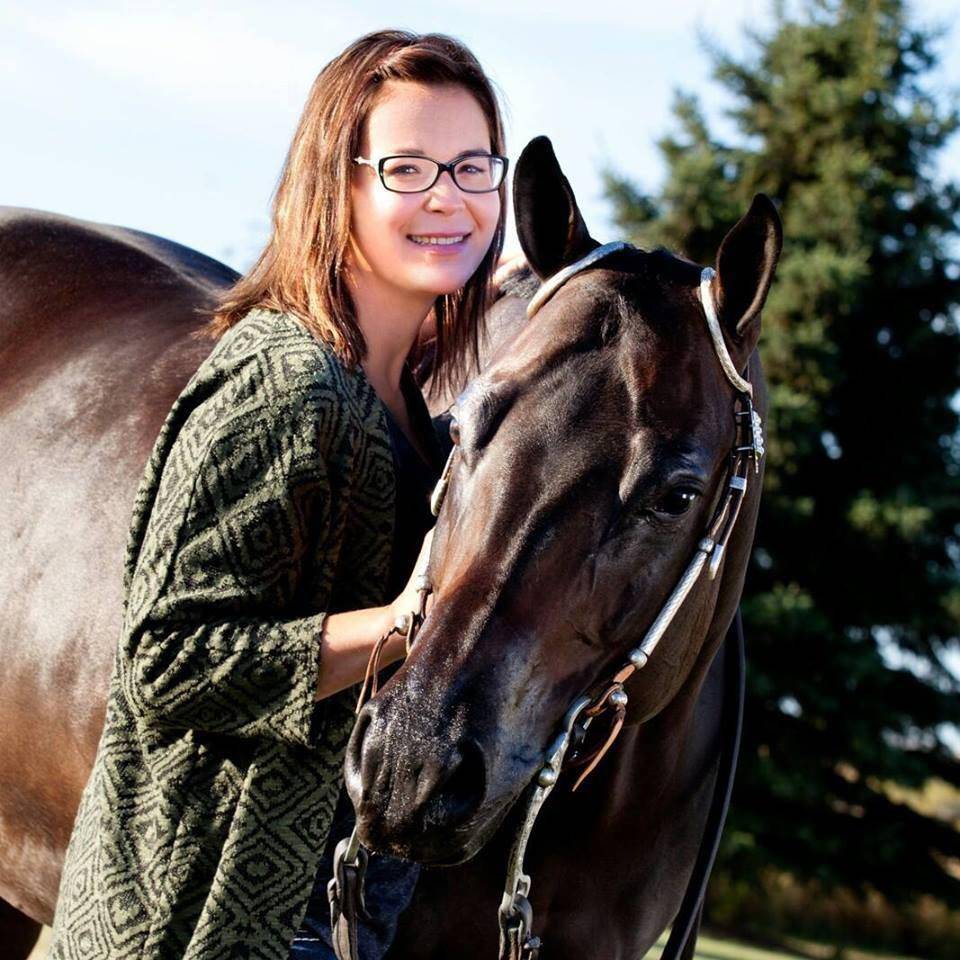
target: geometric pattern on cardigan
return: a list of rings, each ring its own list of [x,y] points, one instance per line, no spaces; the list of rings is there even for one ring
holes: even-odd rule
[[[307,905],[342,779],[343,751],[352,728],[357,686],[319,702],[314,701],[321,656],[319,638],[325,613],[384,604],[394,522],[394,467],[383,405],[361,371],[352,374],[293,317],[276,310],[254,309],[222,336],[176,400],[160,431],[136,494],[124,566],[124,615],[109,692],[105,724],[89,781],[83,792],[62,874],[50,956],[59,960],[285,958]]]

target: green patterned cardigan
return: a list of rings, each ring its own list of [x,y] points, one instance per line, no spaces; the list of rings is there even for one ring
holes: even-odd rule
[[[63,870],[50,956],[62,960],[262,958],[284,960],[306,908],[342,779],[342,764],[357,688],[315,702],[325,612],[384,604],[394,519],[394,467],[383,405],[361,372],[352,374],[291,315],[257,308],[223,335],[173,405],[157,439],[137,494],[125,563],[123,624],[110,688],[105,725],[91,776],[82,797]]]

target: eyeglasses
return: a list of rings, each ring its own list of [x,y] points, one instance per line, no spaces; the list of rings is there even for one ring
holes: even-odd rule
[[[484,193],[497,190],[503,181],[508,165],[508,158],[491,154],[475,153],[461,156],[446,164],[421,156],[395,155],[383,157],[376,163],[362,157],[353,157],[353,163],[370,166],[376,170],[384,187],[392,192],[405,193],[415,193],[427,191],[435,184],[443,171],[448,171],[459,189],[468,193]]]

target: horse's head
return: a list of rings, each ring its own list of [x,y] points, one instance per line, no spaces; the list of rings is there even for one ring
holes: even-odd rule
[[[701,301],[701,267],[667,254],[628,249],[614,253],[565,281],[466,390],[456,406],[459,436],[448,493],[438,521],[431,563],[435,603],[406,662],[361,713],[349,746],[345,773],[363,841],[373,848],[426,862],[456,862],[476,853],[541,766],[544,752],[573,700],[615,672],[646,633],[690,563],[728,487],[731,453],[737,444],[736,391],[721,366]],[[628,680],[628,723],[650,719],[682,692],[697,691],[738,602],[759,496],[759,477],[753,479],[717,578],[699,577],[644,669]],[[761,375],[755,351],[764,303],[781,246],[780,221],[769,199],[759,196],[721,243],[709,289],[730,358],[754,385],[756,407],[763,414]],[[546,280],[600,246],[591,238],[547,138],[537,138],[521,155],[515,179],[516,217],[521,244],[535,273]]]

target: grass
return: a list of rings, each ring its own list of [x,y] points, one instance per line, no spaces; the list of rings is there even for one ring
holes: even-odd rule
[[[830,945],[798,940],[790,940],[791,948],[769,948],[708,934],[703,934],[699,937],[695,956],[697,960],[827,960],[837,955],[836,947]],[[844,960],[920,960],[899,955],[880,954],[849,948],[843,952]],[[665,932],[648,954],[644,960],[657,960],[668,939]]]

